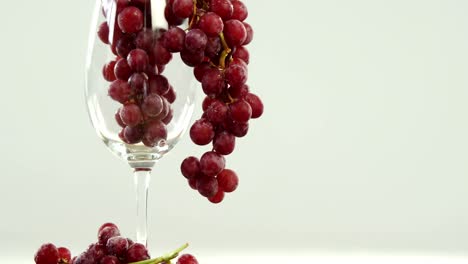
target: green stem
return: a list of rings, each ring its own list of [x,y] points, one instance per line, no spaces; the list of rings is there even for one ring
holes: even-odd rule
[[[158,264],[166,262],[171,262],[169,261],[177,257],[179,254],[181,252],[189,246],[188,243],[184,244],[184,245],[170,253],[167,254],[163,256],[161,256],[157,258],[130,263],[128,264]]]
[[[229,47],[225,39],[223,32],[222,31],[219,35],[221,42],[222,45],[224,50],[222,52],[220,56],[219,62],[219,66],[223,69],[225,69],[226,65],[226,58],[228,57],[232,50]]]

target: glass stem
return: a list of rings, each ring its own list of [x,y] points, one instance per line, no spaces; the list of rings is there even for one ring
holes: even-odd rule
[[[149,187],[151,170],[147,169],[135,169],[134,174],[134,179],[136,194],[136,204],[137,208],[136,223],[136,242],[140,243],[147,246],[147,209],[148,189]]]

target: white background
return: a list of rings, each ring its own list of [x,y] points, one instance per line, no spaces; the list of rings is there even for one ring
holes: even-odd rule
[[[228,166],[239,172],[241,187],[220,206],[211,205],[190,189],[179,172],[179,163],[185,156],[202,153],[202,149],[195,148],[187,137],[155,167],[150,194],[150,244],[155,253],[172,249],[189,240],[192,251],[207,259],[214,255],[264,254],[287,255],[380,255],[463,256],[468,253],[468,121],[468,2],[460,0],[379,0],[275,1],[246,1],[250,11],[249,21],[255,29],[255,41],[250,45],[251,57],[249,84],[264,100],[266,112],[263,118],[253,122],[249,136],[237,142],[237,152],[228,158]],[[43,241],[71,247],[76,254],[94,241],[97,227],[105,221],[116,221],[127,236],[133,236],[134,206],[131,172],[127,165],[113,156],[99,140],[89,122],[83,97],[84,69],[88,32],[94,1],[3,1],[0,21],[2,37],[0,43],[1,108],[0,199],[0,256],[29,258]]]

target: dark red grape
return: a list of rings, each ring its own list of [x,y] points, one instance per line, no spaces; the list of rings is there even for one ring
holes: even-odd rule
[[[241,46],[245,41],[247,37],[247,32],[244,25],[241,21],[235,19],[231,19],[231,20],[226,21],[224,25],[224,35],[227,43],[230,47],[234,47]]]
[[[110,222],[106,222],[108,223],[104,223],[103,226],[102,224],[98,230],[98,235],[99,237],[99,233],[105,228],[108,227],[112,227],[118,229],[119,229],[117,225],[113,223]]]
[[[220,203],[224,200],[225,194],[223,190],[222,192],[222,190],[218,188],[218,190],[217,194],[216,194],[212,197],[211,197],[207,199],[212,203],[216,204]]]
[[[86,252],[85,252],[81,254],[73,261],[73,264],[95,264],[96,260],[94,259],[92,255]]]
[[[129,78],[128,82],[133,90],[138,94],[144,94],[147,89],[148,85],[148,81],[146,75],[142,73],[135,73]]]
[[[180,52],[184,47],[185,39],[186,35],[185,31],[178,27],[172,27],[165,33],[164,38],[164,44],[165,48],[171,52]]]
[[[194,10],[193,4],[193,0],[174,0],[172,5],[172,9],[175,15],[180,18],[187,18],[191,16]]]
[[[170,104],[174,103],[176,99],[176,93],[173,87],[170,84],[168,92],[162,95],[167,99],[167,100]]]
[[[248,78],[248,76],[247,65],[242,60],[238,59],[233,59],[235,60],[231,61],[228,67],[225,71],[225,77],[228,84],[232,86],[241,86],[245,84]]]
[[[123,135],[127,144],[136,144],[140,142],[141,142],[143,135],[143,129],[139,126],[133,126],[135,127],[126,126],[123,131]]]
[[[146,146],[150,147],[154,147],[158,144],[160,140],[166,140],[167,138],[167,130],[165,124],[160,121],[154,120],[147,124],[146,131],[143,138],[143,142]]]
[[[177,263],[175,264],[198,264],[198,262],[195,257],[189,254],[183,254],[185,255],[181,255],[177,261]]]
[[[184,160],[181,165],[181,171],[184,177],[188,179],[196,177],[200,172],[200,164],[199,160],[195,157],[191,156],[193,157],[188,157],[185,159]]]
[[[218,153],[223,155],[227,155],[231,154],[234,150],[235,146],[235,136],[227,132],[221,132],[215,136],[213,143],[214,150]]]
[[[202,109],[205,113],[206,112],[208,108],[211,104],[214,101],[218,99],[215,98],[211,98],[213,97],[206,96],[202,104]]]
[[[34,259],[36,263],[37,264],[57,264],[59,260],[59,253],[55,245],[54,245],[50,243],[46,243],[48,244],[43,244],[38,250],[35,255]]]
[[[144,245],[137,243],[133,244],[128,250],[126,254],[126,258],[125,258],[127,263],[136,262],[145,260],[150,259],[149,253]]]
[[[230,96],[233,98],[240,99],[245,97],[249,92],[249,90],[250,90],[248,85],[244,85],[240,86],[231,86],[228,91],[229,91]]]
[[[247,123],[238,123],[230,121],[227,126],[227,130],[235,136],[241,138],[239,137],[244,137],[248,132],[249,128],[249,124]]]
[[[143,14],[140,9],[139,9],[135,7],[127,7],[122,10],[118,16],[118,24],[121,30],[125,33],[135,33],[139,31],[143,28]]]
[[[204,176],[198,179],[197,180],[197,189],[201,195],[208,198],[212,197],[217,194],[218,190],[218,183],[215,177]]]
[[[119,236],[115,236],[117,237],[113,237],[108,240],[106,245],[107,253],[113,255],[120,257],[123,257],[128,249],[128,242],[126,238]]]
[[[227,20],[230,19],[233,13],[233,4],[228,0],[211,0],[210,3],[210,11],[211,11],[219,15],[223,20]]]
[[[127,101],[133,96],[133,92],[129,84],[125,81],[119,80],[115,80],[117,81],[112,82],[109,88],[108,95],[114,100],[119,102],[123,104]]]
[[[155,39],[154,38],[154,32],[150,29],[144,29],[143,31],[139,32],[136,38],[135,39],[135,44],[136,48],[144,50],[147,52],[149,52],[151,51],[154,44]]]
[[[96,244],[91,244],[88,249],[87,252],[92,258],[93,259],[98,262],[106,255],[106,249],[105,245],[98,243],[94,243]]]
[[[134,49],[128,54],[127,61],[131,69],[132,69],[136,72],[141,72],[145,70],[149,62],[149,58],[147,54],[144,50],[140,49]]]
[[[207,43],[208,39],[206,35],[202,30],[198,29],[190,29],[186,35],[185,40],[185,48],[190,51],[192,52],[201,51],[205,50]]]
[[[98,236],[98,240],[101,245],[106,245],[107,241],[111,238],[116,236],[120,236],[120,232],[118,228],[111,226],[109,226],[104,228],[99,232]]]
[[[164,65],[168,64],[171,60],[172,58],[172,54],[165,48],[161,42],[156,42],[156,43],[153,48],[152,59],[156,65]]]
[[[189,186],[194,190],[197,190],[197,177],[192,178],[188,179]]]
[[[204,175],[213,177],[215,176],[223,170],[225,166],[225,160],[223,156],[213,151],[209,151],[202,155],[201,159],[200,160],[200,169],[201,171]]]
[[[165,17],[169,25],[176,26],[180,25],[184,22],[184,18],[180,18],[178,17],[173,13],[172,6],[168,5],[166,5],[164,12]]]
[[[228,108],[225,103],[222,102],[218,100],[213,100],[205,112],[206,113],[206,117],[211,123],[215,124],[219,124],[223,122],[224,122],[228,112]]]
[[[162,122],[167,125],[172,121],[173,117],[173,109],[171,108],[169,108],[169,111],[164,119],[162,119]]]
[[[238,101],[230,105],[229,109],[230,111],[230,116],[234,122],[241,123],[245,123],[249,121],[252,116],[252,109],[250,105],[244,100],[238,100]]]
[[[116,45],[116,50],[118,55],[123,58],[126,58],[131,51],[136,47],[135,45],[133,36],[128,34],[124,34],[117,40]]]
[[[155,76],[151,76],[149,80],[149,93],[152,94],[157,94],[162,96],[168,92],[170,88],[169,85],[167,78],[162,75],[153,75]]]
[[[222,48],[222,46],[221,41],[219,36],[214,36],[216,37],[212,37],[208,38],[208,39],[205,51],[206,56],[212,59],[215,59],[219,54]]]
[[[247,64],[249,63],[250,55],[247,49],[243,46],[238,46],[240,47],[236,47],[235,51],[233,52],[232,57],[235,59],[240,59],[246,63]]]
[[[194,75],[199,82],[202,82],[202,79],[206,72],[209,71],[212,67],[209,62],[204,62],[194,67]]]
[[[248,16],[248,10],[244,3],[240,1],[232,1],[233,7],[233,13],[231,17],[232,19],[236,19],[242,21],[244,21]]]
[[[106,256],[102,258],[99,264],[121,264],[121,263],[117,257],[113,256]]]
[[[181,58],[183,62],[187,65],[191,67],[193,67],[203,62],[204,56],[204,52],[202,51],[198,51],[192,52],[186,49],[183,49],[180,53]]]
[[[254,32],[250,24],[249,24],[245,22],[243,22],[244,26],[246,30],[247,34],[246,40],[244,41],[243,45],[248,45],[252,41],[254,36]]]
[[[144,100],[141,106],[143,113],[147,116],[151,117],[155,117],[159,115],[162,111],[164,106],[163,105],[163,101],[161,97],[157,94],[149,94]]]
[[[212,68],[209,70],[207,70],[202,79],[202,87],[205,94],[209,96],[216,96],[222,92],[225,86],[225,81],[222,75],[220,70],[216,68]]]
[[[124,124],[131,127],[137,126],[142,120],[142,114],[140,109],[138,105],[131,103],[133,104],[128,104],[123,106],[120,112],[120,116]]]
[[[245,101],[251,106],[252,110],[252,117],[250,118],[258,118],[263,114],[264,108],[263,104],[261,100],[257,95],[250,93],[248,93],[245,97]]]
[[[111,82],[116,80],[115,72],[114,71],[116,63],[116,61],[110,61],[110,62],[104,65],[103,70],[103,75],[105,80]]]
[[[207,13],[201,17],[198,24],[199,28],[205,32],[207,36],[212,37],[216,36],[223,32],[224,26],[223,22],[220,16],[213,12],[209,12]]]
[[[58,248],[57,248],[60,261],[62,262],[69,263],[71,260],[71,253],[69,249],[64,247],[60,247]]]
[[[192,126],[190,130],[190,136],[193,142],[198,145],[205,145],[209,144],[212,140],[214,136],[214,131],[213,127],[211,123],[204,119],[200,119],[195,122]]]
[[[133,72],[129,65],[128,64],[126,59],[119,59],[116,64],[114,69],[115,77],[121,80],[127,81],[132,74]]]
[[[233,171],[228,169],[224,169],[219,173],[217,177],[219,188],[225,192],[229,193],[234,191],[238,188],[239,180],[237,174]]]
[[[109,28],[107,22],[104,22],[99,26],[98,31],[98,36],[101,41],[105,44],[109,44]]]

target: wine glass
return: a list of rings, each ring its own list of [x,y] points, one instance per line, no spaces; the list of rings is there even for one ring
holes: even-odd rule
[[[172,149],[180,139],[188,127],[193,112],[196,83],[189,67],[184,66],[178,54],[171,55],[163,48],[161,35],[168,27],[164,14],[166,0],[102,0],[96,1],[90,33],[86,67],[86,81],[85,94],[90,118],[97,133],[109,150],[128,163],[134,171],[134,179],[136,191],[137,212],[136,242],[147,245],[147,201],[151,170],[157,161]]]

